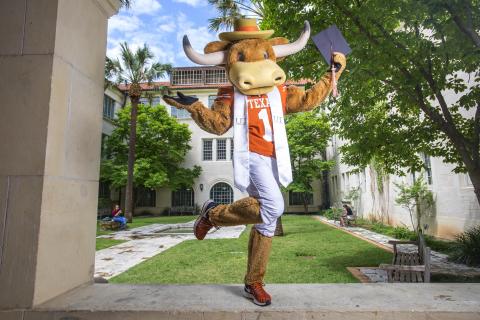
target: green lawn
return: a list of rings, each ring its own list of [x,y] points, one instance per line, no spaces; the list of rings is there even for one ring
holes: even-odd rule
[[[377,266],[381,263],[389,263],[391,259],[391,254],[373,245],[334,228],[325,225],[309,216],[295,216],[287,215],[282,218],[284,227],[285,237],[275,237],[273,244],[273,248],[266,279],[266,283],[335,283],[358,282],[345,268],[349,266]],[[198,241],[196,240],[186,241],[152,258],[109,280],[114,283],[241,283],[246,269],[246,253],[249,230],[238,239],[218,239]]]
[[[167,224],[182,223],[192,221],[196,216],[168,216],[166,217],[134,217],[133,222],[128,224],[129,229],[137,228],[143,226],[156,223]],[[96,240],[96,250],[100,250],[125,242],[124,240],[119,240],[100,238]],[[115,231],[107,231],[101,230],[97,223],[97,236],[110,234]]]
[[[96,239],[96,251],[100,250],[122,243],[127,241],[125,240],[117,240],[113,239],[99,238],[101,239]]]

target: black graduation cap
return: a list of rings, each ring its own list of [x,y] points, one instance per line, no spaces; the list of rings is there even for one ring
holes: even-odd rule
[[[351,51],[351,49],[339,30],[336,25],[333,25],[328,28],[313,36],[312,39],[318,49],[328,64],[332,63],[331,62],[331,57],[333,52],[339,52],[345,55],[349,54]]]

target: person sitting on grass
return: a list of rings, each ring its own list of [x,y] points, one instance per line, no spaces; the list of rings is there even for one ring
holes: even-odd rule
[[[112,220],[115,222],[119,222],[120,224],[120,229],[125,229],[127,221],[127,220],[125,217],[121,216],[122,212],[122,211],[119,205],[117,204],[116,204],[114,209],[112,212]]]
[[[347,221],[344,219],[350,220],[354,217],[352,209],[346,204],[344,204],[343,207],[343,212],[341,216],[340,217],[340,226],[344,227],[346,226],[345,222]]]

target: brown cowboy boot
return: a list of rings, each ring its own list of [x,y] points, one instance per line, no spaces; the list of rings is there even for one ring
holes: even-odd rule
[[[213,201],[209,200],[204,204],[200,215],[194,225],[194,233],[197,239],[200,240],[204,239],[209,230],[214,227],[227,226],[232,226],[250,224],[263,223],[260,214],[260,205],[257,199],[251,197],[247,197],[236,201],[228,205],[215,205]]]
[[[271,305],[271,297],[263,288],[263,280],[266,270],[271,249],[272,239],[273,238],[264,236],[257,231],[253,226],[250,235],[248,250],[248,255],[247,272],[245,276],[245,296],[253,300],[254,303],[260,306]]]

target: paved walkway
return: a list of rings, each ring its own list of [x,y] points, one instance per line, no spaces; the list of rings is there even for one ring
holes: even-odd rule
[[[448,256],[445,254],[437,252],[432,250],[431,253],[432,273],[468,276],[480,276],[480,268],[469,267],[463,264],[460,264],[448,261]],[[338,222],[326,218],[321,216],[316,216],[315,218],[323,222],[344,230],[349,233],[353,234],[390,250],[393,250],[393,246],[388,243],[389,240],[397,240],[397,239],[358,227],[341,227]],[[373,282],[386,282],[386,274],[384,271],[374,268],[360,268],[360,271]],[[411,251],[416,250],[417,246],[406,244],[404,245],[399,245],[398,248],[403,251]]]
[[[111,234],[99,236],[96,238],[107,238],[119,240],[127,240],[127,242],[101,250],[97,251],[95,257],[95,277],[111,278],[152,257],[186,240],[195,239],[192,230],[194,221],[186,223],[174,224],[153,224],[129,230],[115,232]],[[207,236],[207,239],[215,239],[238,238],[245,229],[245,226],[238,226],[234,227],[224,227],[217,230],[213,228]]]

